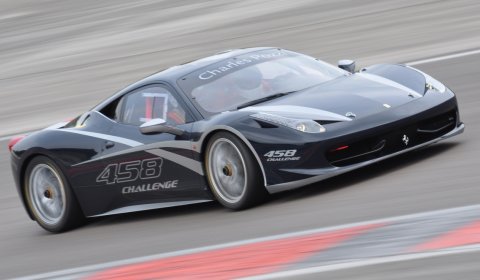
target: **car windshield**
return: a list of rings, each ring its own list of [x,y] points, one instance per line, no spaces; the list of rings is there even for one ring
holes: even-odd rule
[[[342,70],[329,64],[319,61],[311,57],[284,50],[274,49],[270,49],[251,53],[225,60],[208,66],[189,74],[178,81],[179,85],[202,111],[208,115],[235,109],[243,104],[255,103],[255,100],[268,100],[269,96],[279,96],[283,93],[295,92],[333,79],[346,73]]]

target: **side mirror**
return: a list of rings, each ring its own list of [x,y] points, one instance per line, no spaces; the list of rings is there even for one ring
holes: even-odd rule
[[[140,132],[143,134],[151,134],[168,133],[179,136],[183,134],[185,132],[184,131],[176,127],[171,126],[166,124],[165,120],[160,118],[156,118],[146,122],[140,126]]]
[[[339,60],[338,63],[338,67],[351,73],[354,73],[355,71],[355,61],[353,60]]]

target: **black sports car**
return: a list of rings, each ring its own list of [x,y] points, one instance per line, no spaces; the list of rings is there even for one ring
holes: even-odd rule
[[[228,51],[162,71],[129,86],[68,123],[62,123],[31,134],[27,137],[12,139],[10,143],[12,168],[18,191],[29,215],[48,231],[57,232],[79,225],[85,218],[216,200],[230,209],[242,209],[260,202],[268,194],[300,187],[428,145],[463,132],[464,124],[460,121],[455,94],[432,77],[409,66],[384,64],[367,67],[355,73],[354,61],[339,61],[339,68],[308,56],[277,48],[248,48]]]

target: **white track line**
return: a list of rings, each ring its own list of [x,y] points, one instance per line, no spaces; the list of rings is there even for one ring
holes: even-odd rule
[[[412,66],[421,64],[425,64],[435,62],[446,60],[463,57],[471,55],[480,54],[480,49],[476,49],[478,50],[475,50],[460,52],[448,55],[445,55],[431,58],[413,61],[405,63],[407,65]]]
[[[457,254],[473,252],[477,252],[480,251],[480,245],[473,245],[469,246],[465,246],[446,249],[436,251],[416,253],[397,255],[375,258],[359,260],[352,260],[352,261],[302,269],[283,271],[275,273],[261,275],[257,276],[242,278],[244,280],[262,280],[284,278],[294,278],[299,276],[320,273],[324,272],[355,268],[368,266],[389,263],[398,262],[428,258],[433,257]]]
[[[77,279],[79,275],[102,270],[114,267],[122,266],[170,257],[182,255],[192,254],[219,249],[266,241],[281,239],[312,234],[316,233],[333,231],[360,226],[374,224],[378,224],[396,222],[404,220],[413,219],[430,216],[439,216],[454,212],[459,212],[476,210],[480,209],[480,204],[466,206],[437,210],[425,212],[380,219],[328,227],[295,232],[258,238],[239,241],[215,245],[183,250],[141,257],[127,259],[105,263],[69,269],[22,277],[13,279],[20,280],[47,279]]]

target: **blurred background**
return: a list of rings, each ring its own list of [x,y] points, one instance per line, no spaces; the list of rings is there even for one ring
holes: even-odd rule
[[[463,120],[467,123],[467,133],[431,148],[374,166],[297,191],[278,195],[265,205],[247,211],[230,213],[215,203],[99,219],[79,230],[59,235],[47,234],[27,218],[16,194],[11,176],[5,139],[10,135],[35,130],[78,115],[132,82],[165,68],[228,49],[258,46],[276,46],[308,54],[334,64],[340,59],[355,59],[359,67],[382,62],[403,63],[480,48],[480,2],[473,0],[438,0],[374,1],[336,0],[208,1],[180,0],[176,1],[74,0],[0,0],[0,170],[1,180],[0,209],[0,279],[138,256],[313,228],[478,203],[480,199],[479,149],[475,143],[480,135],[479,118],[480,54],[418,65],[423,70],[444,82],[457,93]]]
[[[159,70],[227,49],[258,46],[276,46],[308,54],[333,63],[342,58],[356,59],[361,66],[381,62],[403,62],[478,47],[480,43],[480,2],[472,0],[442,1],[437,0],[385,1],[322,0],[222,1],[134,1],[112,0],[100,1],[90,0],[80,1],[28,0],[16,1],[0,0],[0,21],[1,39],[0,50],[0,97],[3,105],[0,109],[0,134],[4,135],[36,129],[78,114],[92,107],[104,98],[132,82]]]

